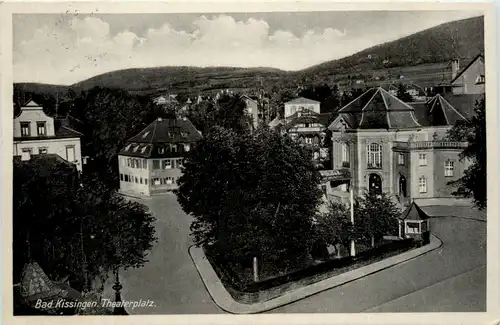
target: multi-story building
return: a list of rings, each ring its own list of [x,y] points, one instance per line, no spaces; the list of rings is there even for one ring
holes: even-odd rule
[[[338,116],[329,127],[333,135],[332,164],[338,180],[330,174],[327,194],[345,198],[345,193],[350,186],[358,196],[365,190],[372,190],[387,193],[402,204],[408,203],[412,199],[450,198],[454,189],[449,183],[460,178],[470,162],[462,160],[459,156],[468,143],[452,142],[445,139],[447,132],[457,120],[466,120],[465,116],[441,95],[437,95],[425,103],[409,104],[400,100],[382,88],[372,88],[341,109]]]
[[[69,116],[62,119],[56,118],[49,116],[43,111],[43,107],[38,104],[35,101],[31,100],[21,107],[18,115],[14,117],[14,121],[13,132],[14,130],[13,153],[14,156],[21,156],[21,160],[29,160],[32,155],[43,154],[56,154],[62,158],[75,165],[78,171],[82,171],[81,139],[82,133],[75,130]]]
[[[268,124],[273,129],[279,130],[282,134],[286,134],[310,150],[313,161],[320,164],[324,167],[325,160],[327,160],[329,148],[324,147],[328,124],[331,114],[327,113],[320,113],[320,102],[301,97],[285,103],[285,119],[276,118]]]
[[[201,134],[186,117],[174,119],[157,119],[136,135],[128,140],[124,148],[119,152],[118,159],[119,163],[120,191],[124,194],[146,196],[164,193],[177,188],[176,180],[182,175],[181,169],[185,155],[201,138]]]
[[[259,105],[257,100],[250,97],[246,95],[244,95],[240,98],[245,102],[247,111],[247,114],[249,114],[252,120],[252,124],[254,129],[257,128],[259,119]]]

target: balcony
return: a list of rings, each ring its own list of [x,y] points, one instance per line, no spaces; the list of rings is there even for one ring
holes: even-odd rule
[[[382,164],[380,163],[371,163],[367,164],[367,169],[382,169]]]
[[[417,142],[394,142],[394,148],[401,149],[408,149],[412,150],[425,149],[463,149],[468,146],[468,142],[448,141],[419,141]]]

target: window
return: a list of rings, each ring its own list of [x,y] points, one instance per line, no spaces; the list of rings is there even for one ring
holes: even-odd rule
[[[181,136],[183,137],[187,137],[187,133],[185,132],[181,132]]]
[[[305,143],[308,144],[312,144],[312,138],[308,137],[305,138]]]
[[[45,136],[46,134],[46,122],[37,122],[37,134],[40,136]]]
[[[142,167],[143,169],[147,169],[147,161],[148,160],[144,159],[142,161]]]
[[[349,146],[347,143],[342,143],[342,166],[345,167],[349,167],[350,163]]]
[[[75,147],[73,146],[66,146],[66,160],[70,162],[74,162],[75,160]]]
[[[382,156],[382,146],[376,143],[372,143],[368,145],[368,168],[381,168]]]
[[[143,179],[141,176],[140,178],[139,181],[140,179],[140,184],[143,184]]]
[[[304,126],[305,128],[309,128],[309,123],[305,123]]]
[[[183,165],[182,159],[177,159],[176,162],[176,168],[181,168]]]
[[[166,180],[166,184],[173,184],[173,179],[174,181],[173,177],[167,177]]]
[[[485,82],[485,76],[483,75],[479,75],[476,79],[475,83],[478,84],[484,84]]]
[[[149,133],[149,131],[146,131],[142,136],[143,139],[147,137]]]
[[[155,178],[153,179],[154,185],[160,185],[160,179],[159,178]]]
[[[419,166],[426,166],[427,164],[427,159],[426,154],[419,154]]]
[[[173,153],[177,152],[177,145],[176,144],[172,144],[171,147],[171,152],[175,152]]]
[[[124,175],[120,173],[120,181],[123,181],[124,179]]]
[[[134,182],[137,183],[138,183],[138,178],[136,175],[134,178]]]
[[[48,149],[45,147],[40,147],[42,148],[38,148],[39,155],[40,154],[46,154],[48,153]]]
[[[399,153],[398,156],[398,164],[401,165],[405,165],[405,157],[403,153]]]
[[[420,224],[417,222],[407,222],[406,225],[406,231],[407,233],[416,234],[420,233],[419,228],[420,228]]]
[[[184,144],[184,151],[189,152],[190,150],[190,144],[188,143],[189,144]]]
[[[452,161],[446,161],[445,164],[445,177],[453,177],[454,173],[454,162]]]
[[[21,136],[30,136],[30,122],[22,122],[20,123],[21,127]]]
[[[419,193],[426,193],[427,191],[427,185],[426,178],[424,177],[420,177],[419,180]]]
[[[153,169],[159,169],[160,167],[160,160],[153,160]]]
[[[131,145],[132,144],[129,144],[125,147],[125,151],[128,151],[130,149]]]
[[[159,154],[163,154],[164,152],[164,148],[158,148],[158,152]]]
[[[127,183],[129,180],[129,175],[127,174],[124,175],[124,179]]]
[[[148,180],[146,177],[144,180],[144,184],[147,185],[148,185]]]
[[[170,169],[172,168],[172,164],[170,159],[165,159],[167,160],[162,160],[162,169]]]
[[[142,146],[141,153],[145,153],[145,152],[147,148],[147,146],[144,146],[143,148]]]

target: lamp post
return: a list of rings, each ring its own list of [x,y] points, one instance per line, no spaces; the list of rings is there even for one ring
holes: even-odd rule
[[[354,199],[353,190],[354,189],[350,188],[350,210],[351,222],[354,227]],[[351,256],[355,256],[356,255],[355,244],[354,239],[351,239],[350,250],[350,254]]]

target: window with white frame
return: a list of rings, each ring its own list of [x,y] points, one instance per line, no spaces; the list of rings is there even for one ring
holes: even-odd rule
[[[445,177],[453,177],[454,173],[454,162],[452,161],[446,161],[445,164]]]
[[[312,144],[312,138],[308,137],[305,138],[305,143],[308,144]]]
[[[419,178],[419,193],[426,193],[427,191],[427,182],[426,178],[422,176],[422,177]]]
[[[350,163],[350,159],[349,148],[350,150],[349,144],[345,143],[342,143],[342,164],[343,166],[348,167]]]
[[[170,169],[172,168],[172,164],[170,159],[164,159],[166,160],[162,160],[162,169]]]
[[[419,166],[426,166],[427,164],[427,156],[426,154],[420,153],[419,156]]]
[[[45,136],[46,134],[46,122],[37,122],[37,134],[40,136]]]
[[[174,178],[172,177],[167,177],[166,180],[166,184],[173,184],[174,180]]]
[[[367,150],[367,158],[368,168],[381,168],[382,158],[382,147],[380,144],[376,143],[372,143],[368,145]]]
[[[398,164],[401,165],[405,165],[405,157],[403,153],[399,153],[398,156]]]
[[[184,145],[184,150],[187,152],[189,152],[191,148],[189,143],[185,144]]]
[[[22,122],[20,123],[21,127],[21,136],[30,136],[30,122]]]

